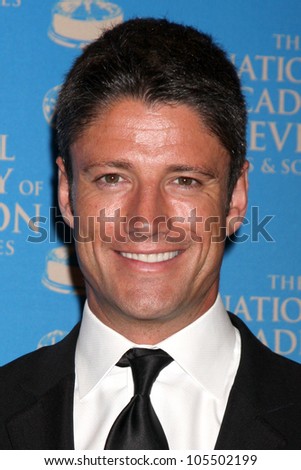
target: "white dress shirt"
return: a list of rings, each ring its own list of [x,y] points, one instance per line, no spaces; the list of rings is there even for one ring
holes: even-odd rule
[[[128,349],[138,346],[142,347],[161,348],[173,357],[174,361],[161,371],[151,390],[151,401],[167,437],[170,449],[205,449],[210,450],[214,449],[230,391],[236,374],[240,358],[240,335],[232,325],[219,295],[214,305],[203,315],[190,325],[155,346],[136,345],[99,321],[89,308],[86,301],[75,356],[75,367],[76,375],[74,397],[74,427],[75,449],[104,449],[106,438],[117,416],[130,400],[133,394],[133,381],[130,367],[123,368],[115,365],[120,358]]]

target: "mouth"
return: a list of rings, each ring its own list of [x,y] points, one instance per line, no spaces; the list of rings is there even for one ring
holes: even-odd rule
[[[144,253],[138,253],[120,252],[120,255],[126,258],[146,263],[157,263],[166,261],[170,260],[174,258],[180,254],[180,251],[172,251],[173,252],[150,253],[152,254]]]

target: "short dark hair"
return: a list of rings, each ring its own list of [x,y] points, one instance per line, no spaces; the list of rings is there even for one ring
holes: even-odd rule
[[[239,79],[235,68],[222,48],[215,44],[210,36],[190,27],[171,22],[165,19],[144,18],[129,20],[107,31],[95,41],[86,47],[83,53],[75,62],[67,76],[59,97],[57,107],[57,132],[59,149],[64,160],[70,185],[72,181],[72,163],[70,157],[70,147],[101,112],[113,103],[125,97],[139,99],[148,104],[186,104],[196,110],[209,131],[218,138],[231,157],[228,188],[230,196],[242,169],[246,151],[246,106]]]

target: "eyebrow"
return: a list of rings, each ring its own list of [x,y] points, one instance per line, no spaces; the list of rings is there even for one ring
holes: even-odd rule
[[[216,171],[213,170],[215,169],[209,169],[209,168],[197,165],[196,166],[182,165],[171,165],[170,167],[169,165],[169,170],[176,173],[183,173],[187,172],[199,174],[213,178],[217,177]]]
[[[133,168],[133,166],[130,162],[121,160],[114,160],[112,161],[89,163],[83,167],[83,173],[87,173],[94,168],[103,168],[107,167],[114,168],[124,169],[128,170]]]

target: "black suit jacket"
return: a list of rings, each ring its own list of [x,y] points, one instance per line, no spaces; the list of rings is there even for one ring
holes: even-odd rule
[[[231,320],[240,332],[242,340],[242,355],[238,371],[232,388],[215,448],[219,450],[266,449],[301,449],[301,365],[277,355],[261,344],[238,318],[230,314]],[[0,369],[0,449],[74,449],[73,428],[74,355],[79,326],[76,326],[65,339],[53,346],[43,348],[18,359]]]

